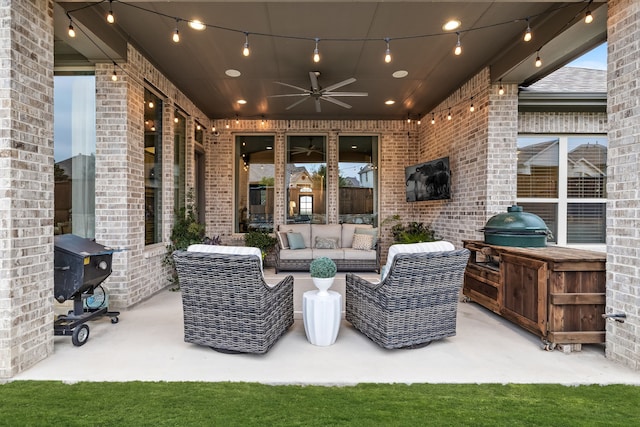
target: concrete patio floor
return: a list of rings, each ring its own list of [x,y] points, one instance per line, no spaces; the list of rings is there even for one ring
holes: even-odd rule
[[[415,350],[386,350],[379,347],[343,320],[336,344],[325,347],[314,346],[307,341],[299,311],[302,292],[312,288],[307,274],[295,273],[296,320],[292,328],[265,355],[225,354],[183,342],[181,292],[162,291],[143,302],[121,313],[120,322],[114,325],[106,317],[90,322],[90,338],[84,346],[73,347],[70,337],[55,336],[54,354],[13,378],[14,380],[111,381],[237,381],[282,384],[350,385],[360,383],[489,383],[640,384],[640,373],[604,358],[604,345],[584,345],[581,352],[544,351],[538,337],[514,325],[474,303],[459,303],[457,335]],[[339,274],[333,288],[344,294],[344,274]],[[271,271],[266,271],[267,283],[276,283],[276,275]]]

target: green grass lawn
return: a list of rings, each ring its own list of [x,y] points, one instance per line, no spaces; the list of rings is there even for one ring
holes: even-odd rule
[[[419,426],[426,425],[449,426],[600,426],[637,425],[640,419],[640,387],[620,385],[597,386],[528,385],[422,384],[365,384],[341,387],[307,386],[273,386],[251,383],[137,382],[116,383],[86,382],[68,385],[58,382],[18,381],[0,385],[0,425],[13,426],[147,426],[182,426],[186,425],[253,426],[321,426],[352,425]]]

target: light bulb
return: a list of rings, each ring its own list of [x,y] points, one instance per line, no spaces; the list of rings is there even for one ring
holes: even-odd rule
[[[462,50],[460,38],[460,34],[458,33],[457,32],[458,39],[457,37],[457,42],[454,50],[454,54],[457,56],[459,56],[462,52]]]
[[[315,47],[313,57],[313,61],[317,63],[320,61],[320,58],[318,46],[319,39],[316,38],[315,41]]]
[[[117,79],[117,75],[115,71],[114,71],[111,78],[113,82],[117,81],[118,77]]]
[[[502,85],[500,85],[498,92],[499,95],[504,95],[504,89]]]
[[[475,110],[475,108],[473,102],[470,106],[470,112],[474,112]]]
[[[590,10],[589,9],[586,13],[584,22],[587,24],[589,24],[593,22],[593,17]]]
[[[216,126],[214,125],[212,125],[211,131],[214,132],[216,132]]]
[[[450,107],[448,112],[447,119],[447,120],[451,120],[452,118],[451,111]]]
[[[201,126],[202,125],[198,124],[197,123],[196,128],[198,131],[201,130]]]
[[[180,41],[180,37],[178,29],[176,28],[174,33],[172,37],[173,42],[178,43]]]
[[[421,124],[421,120],[419,118],[417,121],[417,125],[420,125]]]
[[[391,57],[389,42],[389,38],[385,39],[386,43],[386,48],[385,55],[384,59],[385,63],[390,63],[392,58]]]
[[[524,35],[524,41],[527,42],[531,41],[532,37],[532,33],[530,27],[527,27],[527,29]]]
[[[250,54],[249,44],[248,39],[248,35],[249,34],[245,33],[245,41],[243,49],[243,56],[248,57]]]
[[[542,66],[542,61],[539,55],[540,54],[538,54],[535,61],[535,67],[537,67],[538,68]]]
[[[68,29],[68,33],[69,37],[73,37],[72,38],[76,36],[76,33],[72,24],[72,21],[70,21]]]
[[[434,125],[435,123],[435,115],[436,114],[432,113],[431,124]]]
[[[106,19],[109,24],[113,24],[115,21],[115,19],[112,10],[112,0],[109,0],[109,11],[106,17]]]
[[[151,109],[154,108],[154,104],[153,101],[149,101],[148,103],[148,107]]]
[[[179,118],[178,117],[174,117],[174,123],[178,123],[179,122]]]

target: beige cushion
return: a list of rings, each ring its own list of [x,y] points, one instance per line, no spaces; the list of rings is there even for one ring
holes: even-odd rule
[[[349,248],[344,248],[344,260],[376,260],[377,254],[375,250],[361,250]]]
[[[341,240],[341,224],[311,224],[311,233],[312,241],[315,242],[317,237],[328,238],[336,238],[338,241],[338,247],[343,247]]]
[[[327,257],[336,260],[340,260],[344,259],[344,253],[343,249],[313,249],[313,253],[312,255],[313,259],[323,257]]]
[[[367,228],[359,227],[355,229],[355,234],[366,234],[372,236],[372,240],[371,247],[369,248],[373,249],[377,246],[376,245],[378,237],[378,228]]]
[[[305,247],[310,248],[312,247],[311,232],[311,224],[285,224],[279,226],[279,231],[290,232],[297,232],[301,234],[305,243]]]
[[[373,236],[365,234],[359,234],[355,233],[352,244],[352,248],[359,250],[369,250],[372,248]]]
[[[196,244],[188,246],[187,251],[191,252],[214,253],[224,254],[241,255],[253,255],[257,257],[260,261],[260,267],[262,271],[262,253],[260,249],[253,247],[231,246],[214,245]]]
[[[387,262],[382,269],[382,280],[386,276],[396,255],[400,253],[411,253],[434,252],[441,252],[455,250],[455,246],[451,243],[446,241],[436,241],[434,242],[427,242],[411,244],[395,244],[390,246],[387,259]]]
[[[342,236],[341,243],[343,248],[351,248],[354,234],[356,229],[372,229],[372,225],[368,224],[342,224]]]
[[[288,249],[284,250],[280,250],[279,255],[280,259],[285,260],[312,260],[313,253],[311,248],[306,248],[304,249],[294,250]]]

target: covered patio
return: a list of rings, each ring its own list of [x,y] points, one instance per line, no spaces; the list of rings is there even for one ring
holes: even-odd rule
[[[89,341],[83,347],[74,347],[68,337],[55,337],[53,355],[15,376],[14,380],[109,381],[234,381],[286,384],[350,385],[360,383],[487,383],[640,384],[640,373],[605,358],[604,345],[583,345],[581,352],[543,351],[539,338],[474,303],[460,303],[458,309],[457,336],[434,342],[423,348],[408,350],[385,350],[375,344],[343,320],[337,340],[332,346],[314,346],[307,341],[299,310],[301,293],[312,286],[306,273],[295,273],[295,321],[293,327],[264,355],[226,354],[183,342],[183,329],[181,293],[165,290],[122,312],[119,324],[113,325],[106,318],[90,323],[91,333]],[[342,292],[345,274],[339,273],[333,288]],[[274,283],[278,278],[272,270],[266,270],[267,283]],[[373,273],[361,276],[374,279]]]

